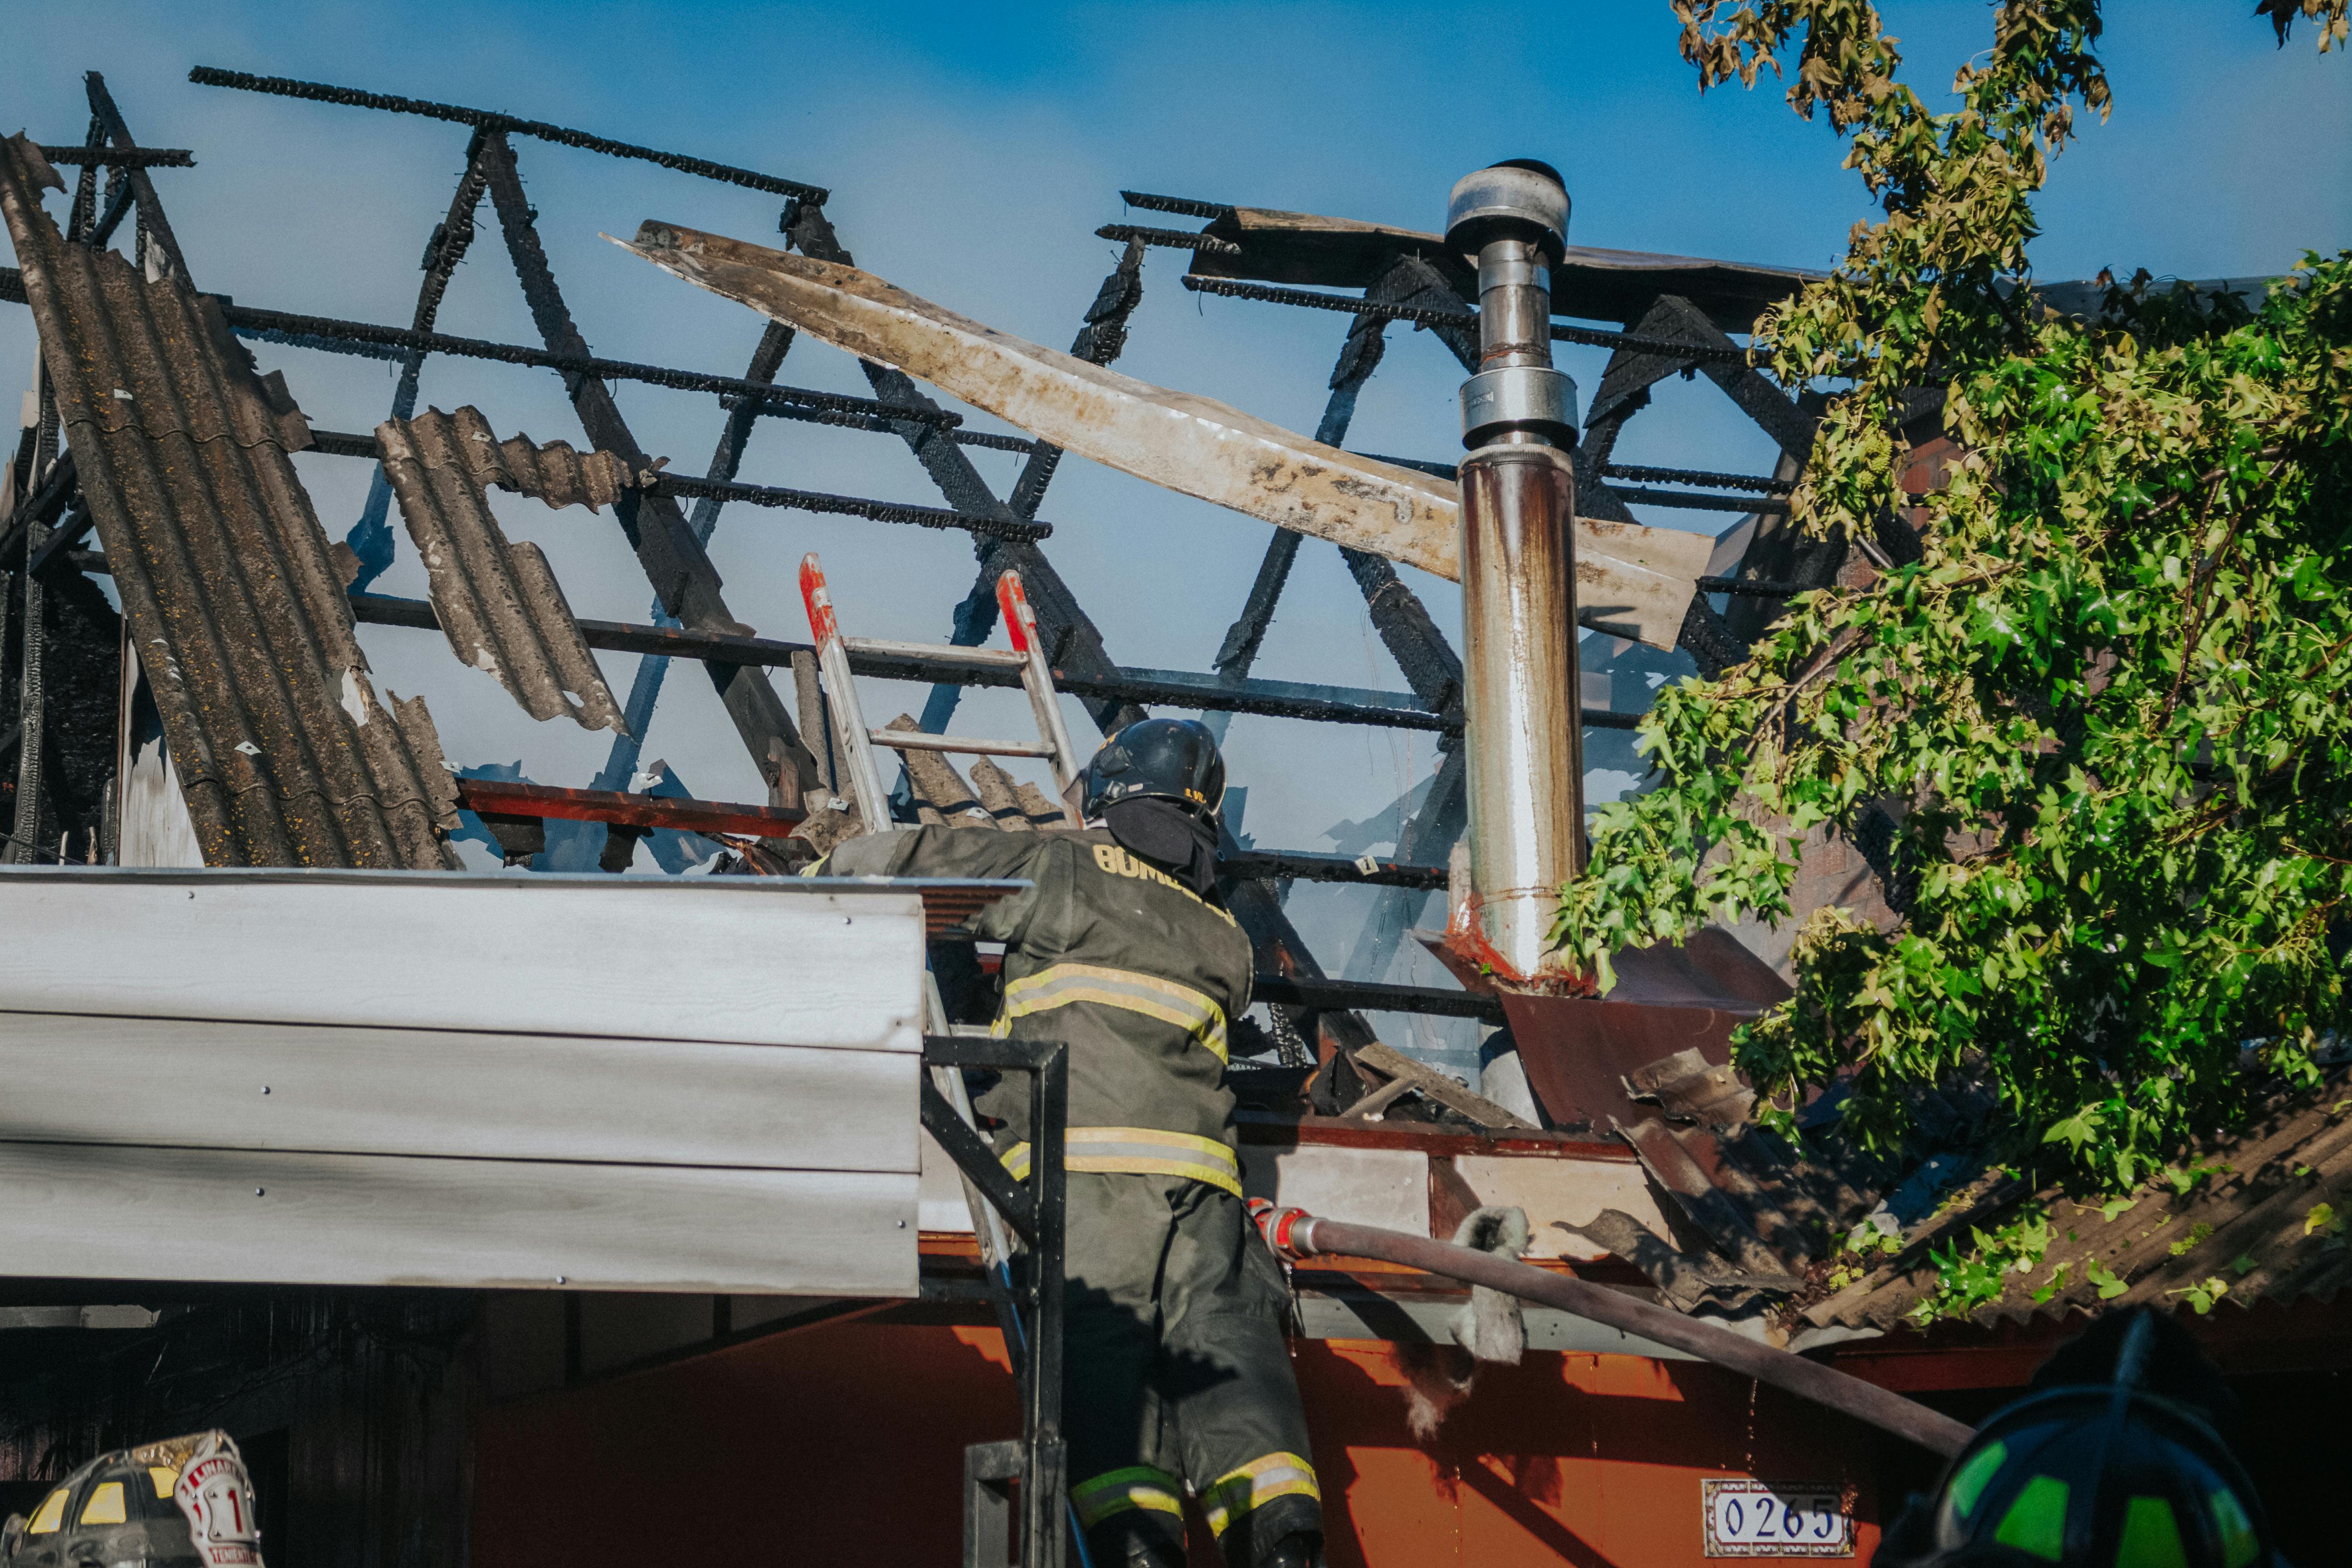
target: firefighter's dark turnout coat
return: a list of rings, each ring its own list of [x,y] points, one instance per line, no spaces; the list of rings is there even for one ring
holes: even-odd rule
[[[1066,1041],[1069,1048],[1067,1408],[1072,1498],[1090,1539],[1122,1563],[1130,1542],[1181,1543],[1182,1492],[1188,1479],[1231,1562],[1245,1564],[1290,1531],[1319,1529],[1319,1496],[1282,1327],[1286,1294],[1279,1269],[1246,1215],[1233,1142],[1233,1095],[1224,1086],[1228,1024],[1249,1005],[1253,948],[1228,911],[1120,847],[1107,831],[1015,834],[975,828],[929,827],[866,836],[841,845],[814,874],[1025,879],[1034,886],[986,909],[972,923],[981,938],[1006,943],[999,1035]],[[997,1147],[1016,1175],[1026,1173],[1025,1092],[1008,1084],[981,1099],[981,1110],[1007,1122]]]

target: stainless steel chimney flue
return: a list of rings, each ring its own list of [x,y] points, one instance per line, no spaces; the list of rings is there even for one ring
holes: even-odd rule
[[[1578,438],[1575,384],[1550,363],[1549,269],[1563,258],[1570,204],[1559,174],[1544,163],[1512,160],[1467,175],[1454,187],[1446,227],[1448,244],[1478,262],[1481,366],[1461,387],[1465,458],[1460,468],[1465,688],[1472,875],[1485,940],[1504,979],[1527,983],[1563,977],[1546,941],[1560,885],[1582,870],[1581,737],[1572,544],[1574,472],[1567,450]]]

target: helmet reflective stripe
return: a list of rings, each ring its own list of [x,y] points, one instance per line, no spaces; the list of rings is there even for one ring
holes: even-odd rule
[[[2008,1450],[2005,1443],[1995,1441],[1986,1446],[1962,1466],[1950,1482],[1948,1495],[1956,1519],[1966,1520],[1972,1512],[1985,1488],[2006,1458]]]
[[[1319,1488],[1311,1464],[1302,1457],[1286,1452],[1264,1456],[1220,1477],[1202,1493],[1202,1501],[1213,1532],[1221,1538],[1233,1521],[1282,1495],[1302,1495],[1320,1501]]]
[[[2225,1568],[2246,1568],[2261,1555],[2260,1539],[2237,1496],[2226,1487],[2211,1493],[2209,1500],[2222,1539]]]
[[[49,1493],[33,1516],[26,1529],[26,1534],[44,1534],[56,1532],[62,1527],[65,1509],[69,1496],[68,1489],[60,1487]]]
[[[1228,1058],[1227,1023],[1222,1008],[1201,991],[1141,973],[1090,964],[1064,962],[1007,984],[1003,1008],[992,1030],[1001,1038],[1009,1031],[1010,1020],[1081,1003],[1094,1003],[1147,1016],[1185,1030],[1192,1040],[1224,1063]]]
[[[1160,1130],[1126,1127],[1072,1127],[1066,1133],[1065,1169],[1072,1172],[1171,1175],[1202,1182],[1243,1197],[1236,1157],[1229,1147],[1216,1140]],[[1031,1168],[1031,1144],[1024,1141],[1007,1150],[999,1159],[1016,1180],[1026,1180]]]
[[[1070,1499],[1078,1514],[1081,1527],[1089,1530],[1104,1520],[1122,1512],[1138,1510],[1173,1516],[1181,1521],[1181,1506],[1177,1478],[1154,1467],[1138,1466],[1109,1471],[1070,1488]]]
[[[2068,1483],[2050,1476],[2034,1476],[2025,1483],[1997,1529],[1994,1539],[2000,1543],[2053,1563],[2063,1560],[2066,1518],[2071,1492]]]
[[[2087,1353],[2112,1360],[2111,1382],[2063,1382],[1995,1412],[1948,1468],[1932,1504],[1923,1500],[1888,1526],[1875,1562],[1884,1568],[1974,1568],[1997,1563],[2086,1568],[2281,1568],[2259,1495],[2201,1409],[2138,1385],[2150,1342],[2163,1321],[2146,1309],[2135,1309],[2091,1332],[2106,1336]],[[2197,1353],[2179,1329],[2166,1328],[2179,1349]]]
[[[2164,1498],[2136,1495],[2127,1499],[2122,1534],[2115,1559],[2116,1568],[2189,1568],[2187,1554],[2172,1508]]]

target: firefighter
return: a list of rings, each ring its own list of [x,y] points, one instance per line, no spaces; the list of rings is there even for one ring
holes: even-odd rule
[[[1253,948],[1215,889],[1218,820],[1225,773],[1213,734],[1199,721],[1152,718],[1118,730],[1092,758],[1080,781],[1086,830],[1021,834],[935,826],[876,833],[843,843],[813,874],[1025,879],[1033,888],[992,905],[971,923],[980,938],[1005,942],[998,1035],[1068,1044],[1066,1410],[1071,1500],[1097,1568],[1177,1568],[1184,1560],[1181,1500],[1190,1487],[1233,1568],[1307,1568],[1321,1560],[1319,1491],[1283,1330],[1287,1288],[1244,1205],[1225,1075],[1229,1029],[1250,1003]],[[1014,1175],[1027,1173],[1026,1099],[1007,1085],[979,1096],[978,1110],[1002,1122],[995,1146]]]

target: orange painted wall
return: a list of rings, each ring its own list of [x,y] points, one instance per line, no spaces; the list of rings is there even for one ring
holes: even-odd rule
[[[993,1329],[847,1323],[779,1335],[601,1384],[487,1409],[479,1424],[474,1561],[498,1568],[615,1568],[642,1562],[650,1538],[665,1560],[944,1566],[959,1562],[961,1448],[1016,1431],[1013,1391]],[[1872,1435],[1844,1420],[1697,1363],[1531,1352],[1520,1367],[1485,1367],[1464,1395],[1433,1368],[1407,1366],[1393,1345],[1373,1342],[1299,1342],[1295,1353],[1326,1494],[1331,1568],[1417,1568],[1460,1563],[1495,1568],[1567,1563],[1584,1568],[1699,1568],[1700,1477],[1727,1474],[1855,1487],[1864,1563],[1877,1538]],[[1415,1387],[1452,1406],[1430,1443],[1416,1443],[1407,1424]],[[1197,1526],[1196,1562],[1215,1563]],[[1084,1368],[1072,1368],[1072,1397],[1083,1397]]]

